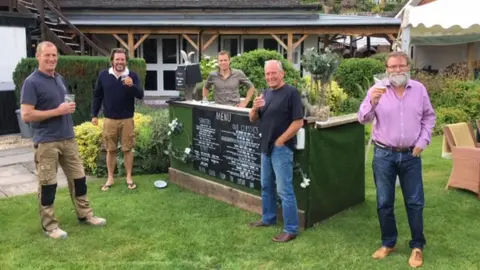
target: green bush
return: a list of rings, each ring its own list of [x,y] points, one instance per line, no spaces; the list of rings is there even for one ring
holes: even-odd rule
[[[384,64],[386,59],[388,55],[388,53],[377,53],[372,55],[368,58],[374,59],[380,61]]]
[[[58,60],[56,71],[64,77],[68,87],[75,96],[77,106],[76,111],[72,116],[75,126],[91,119],[91,105],[95,86],[99,72],[103,69],[111,67],[111,63],[108,57],[76,56],[60,56]],[[34,58],[23,58],[17,66],[13,74],[17,99],[17,106],[20,101],[20,92],[24,81],[38,66],[38,61]],[[146,69],[146,64],[144,59],[135,58],[137,59],[130,59],[128,65],[130,69],[138,74],[143,84],[145,83]]]
[[[446,108],[454,107],[463,111],[468,115],[468,119],[475,121],[476,119],[480,119],[480,81],[464,81],[439,75],[433,75],[421,72],[417,72],[412,77],[422,83],[427,88],[432,105],[436,109],[441,107]]]
[[[142,107],[139,111],[148,112],[147,114],[135,113],[135,123],[136,145],[134,151],[134,161],[133,174],[143,174],[166,173],[170,164],[169,157],[165,152],[167,150],[169,141],[168,134],[168,127],[169,119],[168,110],[164,109],[145,108]],[[75,126],[75,134],[76,140],[79,146],[79,152],[83,161],[86,172],[94,175],[98,177],[104,177],[107,175],[106,158],[102,137],[103,118],[100,118],[98,127],[88,122]],[[117,155],[117,163],[116,172],[120,175],[125,175],[124,166],[124,161],[122,152],[118,148]]]
[[[210,73],[216,70],[218,70],[218,63],[217,58],[208,56],[204,56],[200,62],[200,67],[202,76],[202,80],[204,81],[202,85],[203,86]]]
[[[346,114],[357,113],[360,107],[360,105],[363,100],[363,99],[351,97],[348,97],[345,101],[344,100],[340,106],[339,105],[339,110],[340,114]]]
[[[282,62],[283,67],[285,74],[285,82],[292,85],[296,86],[302,82],[302,79],[298,70],[286,59],[279,53],[275,51],[271,51],[262,49],[259,49],[245,53],[231,58],[231,67],[242,70],[255,86],[255,88],[260,90],[268,87],[265,79],[264,70],[265,61],[274,59]],[[247,88],[243,85],[240,89],[240,93],[242,97],[245,97]]]
[[[337,70],[334,75],[334,80],[338,82],[341,88],[343,88],[349,97],[363,98],[364,94],[364,90],[368,89],[373,83],[373,75],[380,73],[385,72],[385,67],[384,63],[378,60],[369,58],[353,58],[349,59],[346,59],[341,62]]]
[[[447,124],[449,124],[461,122],[470,122],[471,120],[466,112],[460,108],[456,107],[438,107],[440,108],[436,108],[436,114],[437,118],[436,120],[436,124],[434,128],[433,135],[438,135],[443,134],[443,127]]]

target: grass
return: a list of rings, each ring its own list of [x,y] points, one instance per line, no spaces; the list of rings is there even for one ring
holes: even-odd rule
[[[284,244],[273,243],[270,239],[282,228],[249,229],[246,224],[259,216],[172,185],[163,190],[156,190],[152,185],[159,175],[136,177],[139,187],[136,191],[129,191],[124,183],[118,179],[116,184],[108,193],[101,193],[100,187],[104,180],[92,181],[89,186],[90,199],[96,214],[109,219],[105,228],[95,228],[77,225],[71,202],[65,189],[58,190],[56,204],[56,212],[62,228],[70,234],[66,241],[55,241],[42,236],[37,211],[35,194],[0,200],[0,269],[356,269],[408,269],[408,259],[410,252],[408,245],[410,234],[401,192],[397,189],[396,214],[399,232],[398,251],[383,261],[374,261],[369,257],[379,245],[380,232],[376,214],[375,192],[369,163],[367,173],[366,200],[363,204],[341,213],[302,233],[297,240]],[[456,190],[444,191],[452,162],[441,158],[441,137],[435,137],[432,145],[423,153],[426,206],[424,213],[425,233],[427,240],[424,269],[480,269],[480,202],[473,193]]]

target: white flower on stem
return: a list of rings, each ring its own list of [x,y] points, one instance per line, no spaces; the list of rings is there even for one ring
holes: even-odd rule
[[[172,132],[170,130],[168,133],[168,136],[170,136]]]
[[[185,154],[189,155],[187,154],[190,154],[191,150],[191,149],[187,147],[186,149],[185,147],[185,152],[184,150]]]
[[[210,56],[206,55],[204,57],[205,60],[210,60]]]
[[[309,179],[304,176],[303,177],[303,182],[300,184],[302,188],[307,188],[305,187],[309,186],[310,180],[311,179]]]

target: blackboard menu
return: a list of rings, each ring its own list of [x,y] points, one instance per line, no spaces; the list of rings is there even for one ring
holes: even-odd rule
[[[254,124],[249,121],[248,115],[227,111],[216,110],[213,108],[205,108],[193,107],[193,154],[195,157],[193,164],[195,169],[210,176],[260,190],[260,136],[258,124]]]
[[[186,70],[185,66],[177,66],[176,70],[175,71],[175,89],[178,90],[185,90],[186,86]]]

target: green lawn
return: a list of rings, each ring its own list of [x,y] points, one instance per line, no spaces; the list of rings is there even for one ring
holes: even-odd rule
[[[408,245],[410,234],[401,192],[397,189],[396,213],[399,232],[398,251],[383,261],[373,261],[370,256],[379,245],[380,232],[376,214],[375,192],[369,163],[367,173],[366,200],[363,204],[344,212],[301,234],[295,241],[284,244],[275,243],[270,240],[282,228],[250,229],[246,224],[259,216],[171,185],[166,190],[156,190],[152,183],[161,176],[145,176],[136,178],[139,188],[130,192],[124,183],[118,180],[115,186],[108,192],[102,194],[100,187],[104,180],[93,181],[89,186],[90,198],[96,214],[109,219],[105,229],[78,225],[66,189],[59,191],[56,202],[57,214],[63,229],[70,233],[67,241],[57,241],[46,238],[41,234],[35,194],[0,200],[0,269],[233,269],[408,269],[408,259],[410,252]],[[480,269],[480,202],[473,193],[454,190],[444,191],[452,162],[441,158],[441,138],[436,136],[432,145],[423,154],[426,199],[425,218],[425,233],[427,240],[424,269]]]

